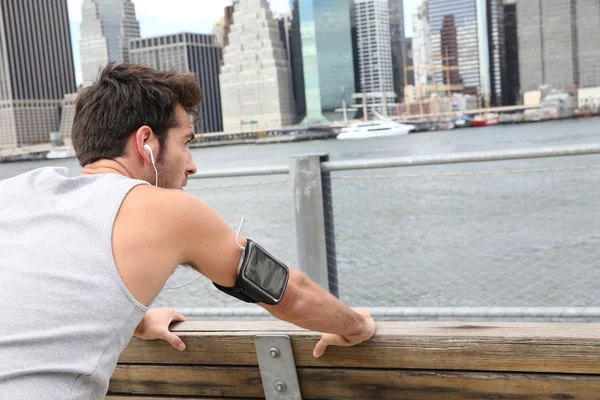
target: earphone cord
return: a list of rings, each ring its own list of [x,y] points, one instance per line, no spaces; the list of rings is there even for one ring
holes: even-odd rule
[[[173,290],[180,289],[184,287],[188,286],[194,283],[203,277],[203,275],[200,275],[200,276],[192,281],[181,286],[175,287],[168,287],[161,289],[164,290]]]
[[[157,188],[158,178],[158,174],[156,166],[154,161],[152,161],[152,164],[154,168],[155,172],[155,185]]]

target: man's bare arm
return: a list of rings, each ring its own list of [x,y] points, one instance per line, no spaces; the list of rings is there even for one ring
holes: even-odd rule
[[[280,319],[310,330],[333,334],[324,336],[315,349],[314,355],[318,357],[322,355],[328,345],[351,346],[362,342],[371,338],[375,332],[375,324],[369,313],[363,310],[353,311],[338,299],[311,280],[300,271],[292,270],[290,274],[290,280],[283,299],[279,304],[275,306],[260,304],[274,316]]]
[[[330,334],[325,335],[315,351],[315,356],[320,356],[327,345],[353,345],[371,338],[375,331],[375,323],[367,312],[355,312],[299,271],[292,270],[287,290],[281,303],[275,306],[261,305],[277,318],[307,329]],[[232,287],[238,275],[237,269],[242,252],[236,242],[236,232],[210,207],[202,201],[182,192],[179,210],[183,213],[179,221],[179,235],[175,235],[182,246],[182,261],[191,265],[213,281],[223,286]],[[245,244],[245,238],[240,238],[240,243]]]

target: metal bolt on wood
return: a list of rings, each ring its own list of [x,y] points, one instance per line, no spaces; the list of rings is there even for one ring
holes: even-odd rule
[[[282,381],[277,381],[275,385],[277,392],[285,392],[287,388],[287,385]]]
[[[279,349],[275,348],[276,347],[270,349],[270,353],[271,357],[273,357],[274,358],[279,356],[280,354],[280,353]]]

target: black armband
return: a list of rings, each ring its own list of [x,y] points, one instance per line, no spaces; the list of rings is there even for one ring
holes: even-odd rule
[[[263,303],[271,305],[278,304],[282,299],[286,289],[289,278],[289,270],[287,266],[275,258],[260,246],[247,238],[247,243],[243,253],[242,258],[238,267],[238,276],[234,287],[229,288],[214,283],[216,288],[231,296],[248,303]]]

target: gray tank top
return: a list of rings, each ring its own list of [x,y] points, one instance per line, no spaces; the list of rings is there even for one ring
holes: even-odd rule
[[[103,399],[120,353],[127,344],[147,309],[132,296],[120,278],[113,258],[111,238],[115,218],[124,198],[132,188],[145,182],[111,174],[69,178],[67,168],[42,168],[0,182],[0,400],[69,399]]]

